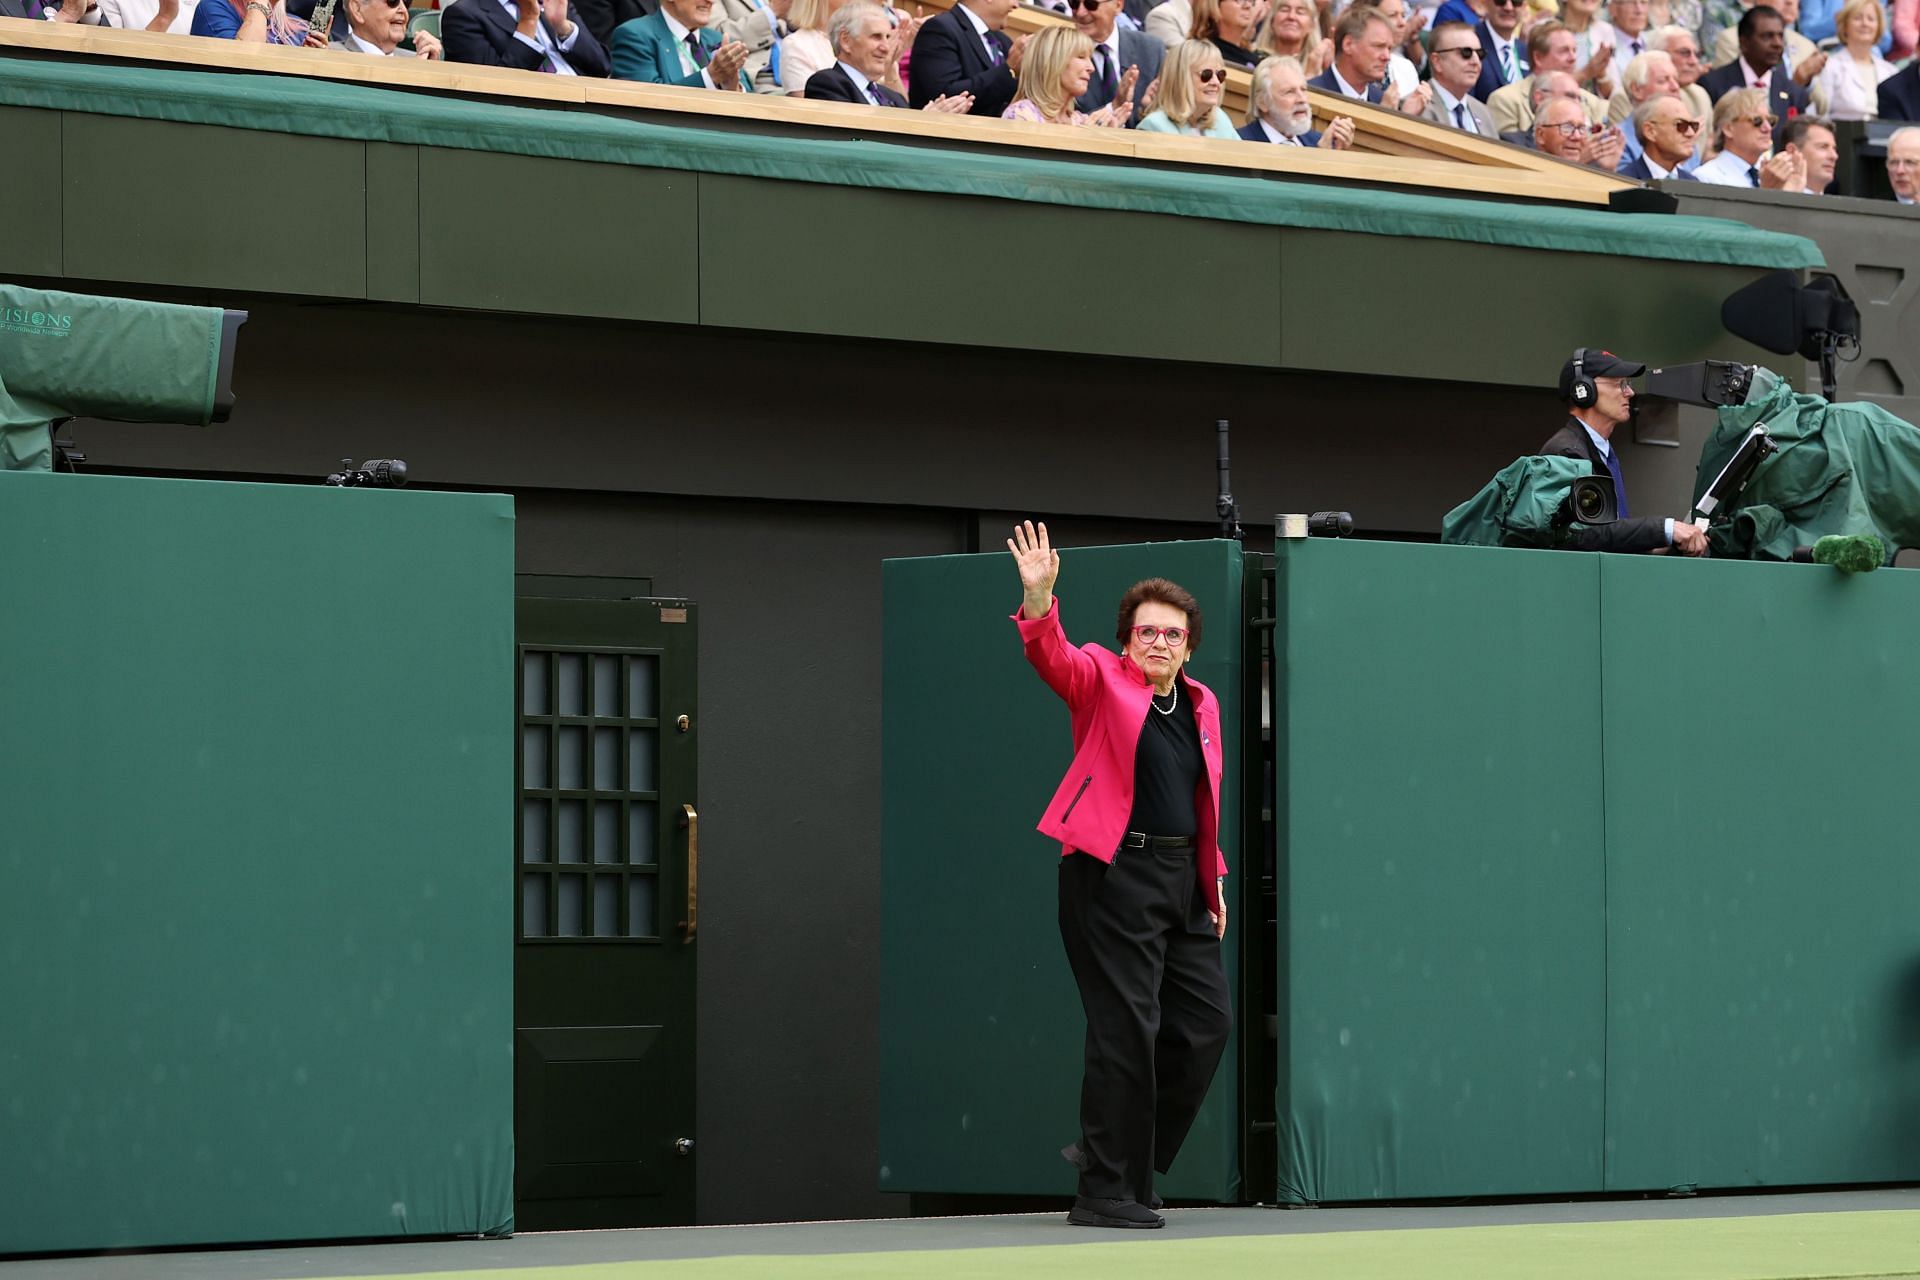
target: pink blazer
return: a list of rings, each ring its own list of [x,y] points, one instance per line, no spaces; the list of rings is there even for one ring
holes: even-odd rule
[[[1061,841],[1063,857],[1078,850],[1110,863],[1124,834],[1132,808],[1136,750],[1153,693],[1147,676],[1132,660],[1094,643],[1074,648],[1063,634],[1057,596],[1052,610],[1042,619],[1026,619],[1023,610],[1012,615],[1030,662],[1048,686],[1066,701],[1070,712],[1074,759],[1037,827],[1044,834]],[[1206,770],[1204,793],[1196,793],[1196,866],[1205,902],[1217,913],[1220,905],[1216,879],[1228,873],[1218,840],[1223,754],[1218,700],[1206,687],[1183,675],[1181,679],[1193,702]]]

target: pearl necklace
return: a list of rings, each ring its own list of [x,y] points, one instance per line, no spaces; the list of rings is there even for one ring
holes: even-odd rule
[[[1170,716],[1179,706],[1179,689],[1176,681],[1171,690],[1172,698],[1172,703],[1163,710],[1157,701],[1159,694],[1152,695],[1151,705],[1155,711],[1164,716]]]

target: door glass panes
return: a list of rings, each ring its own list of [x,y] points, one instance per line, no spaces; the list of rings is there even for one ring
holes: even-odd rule
[[[653,655],[633,655],[628,659],[629,691],[629,717],[633,719],[653,719],[658,717],[657,687],[658,659]]]
[[[664,852],[671,852],[671,825],[663,842],[660,790],[659,654],[552,649],[521,654],[522,782],[520,838],[522,935],[529,938],[584,938],[657,940],[663,936],[660,864]]]
[[[634,729],[629,731],[628,788],[632,792],[653,793],[658,791],[657,750],[657,729]]]

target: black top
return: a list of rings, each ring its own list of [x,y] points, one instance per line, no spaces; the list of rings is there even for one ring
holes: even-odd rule
[[[1154,708],[1149,709],[1136,750],[1134,800],[1127,830],[1161,836],[1192,836],[1197,834],[1196,794],[1205,770],[1191,696],[1177,679],[1174,688],[1179,703],[1170,714],[1160,714],[1170,700],[1156,695]]]
[[[1249,69],[1255,68],[1261,59],[1261,55],[1227,41],[1216,35],[1209,41],[1219,50],[1226,65]]]

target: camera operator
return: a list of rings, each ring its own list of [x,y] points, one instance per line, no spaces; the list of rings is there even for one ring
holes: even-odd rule
[[[1608,352],[1583,348],[1565,362],[1558,383],[1560,397],[1569,407],[1569,421],[1538,450],[1541,455],[1587,459],[1594,474],[1612,476],[1618,518],[1610,524],[1576,527],[1569,545],[1579,550],[1643,552],[1670,547],[1677,553],[1696,556],[1706,553],[1706,538],[1700,527],[1670,518],[1650,517],[1630,518],[1624,478],[1617,451],[1610,439],[1617,427],[1629,420],[1634,392],[1629,380],[1644,372],[1644,365],[1630,363]]]

